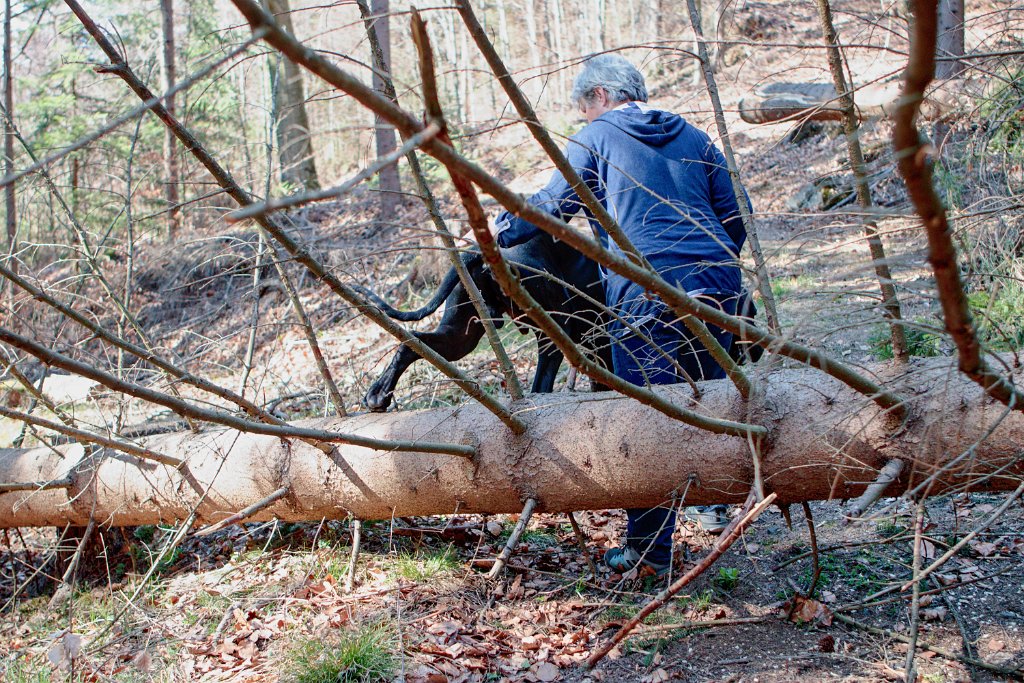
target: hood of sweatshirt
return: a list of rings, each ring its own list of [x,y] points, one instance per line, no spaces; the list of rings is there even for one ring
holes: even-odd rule
[[[658,147],[668,144],[677,138],[689,124],[680,116],[676,114],[648,107],[646,104],[631,102],[606,113],[597,118],[594,123],[601,122],[612,125],[634,138],[649,146]]]

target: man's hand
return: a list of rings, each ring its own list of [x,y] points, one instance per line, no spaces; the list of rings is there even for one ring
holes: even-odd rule
[[[477,244],[478,242],[475,232],[471,229],[461,236],[461,239],[468,244]],[[488,220],[488,229],[493,238],[500,231],[496,223],[496,218],[492,215]]]

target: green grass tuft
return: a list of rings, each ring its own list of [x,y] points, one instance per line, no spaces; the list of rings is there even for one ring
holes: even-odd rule
[[[392,629],[388,623],[373,623],[345,634],[338,640],[328,640],[313,638],[302,642],[292,651],[284,679],[296,683],[369,683],[392,680],[396,666],[396,639]]]
[[[459,568],[460,562],[456,552],[451,545],[443,549],[421,552],[414,555],[406,554],[399,556],[395,563],[394,567],[397,574],[409,580],[418,581],[426,580],[444,574],[452,573]]]
[[[932,331],[938,323],[920,317],[915,319],[913,324],[904,324],[903,328],[908,351],[911,356],[930,357],[942,355],[942,337],[937,333]],[[876,327],[867,340],[873,356],[880,360],[892,360],[893,354],[891,335],[891,327],[887,324]]]

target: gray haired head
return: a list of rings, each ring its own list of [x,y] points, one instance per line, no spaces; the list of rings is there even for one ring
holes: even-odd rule
[[[583,69],[576,78],[572,92],[572,102],[577,104],[592,97],[595,89],[599,87],[605,90],[612,101],[620,102],[631,101],[647,102],[648,96],[644,78],[637,68],[624,58],[615,54],[603,54],[589,58],[584,64]]]

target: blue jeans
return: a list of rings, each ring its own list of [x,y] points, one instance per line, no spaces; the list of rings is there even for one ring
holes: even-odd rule
[[[638,386],[673,384],[685,381],[680,370],[696,381],[725,378],[724,369],[718,365],[704,345],[696,341],[691,333],[672,311],[659,301],[639,299],[612,308],[637,330],[631,330],[616,320],[609,327],[613,340],[612,354],[614,375]],[[674,506],[670,504],[650,509],[636,508],[626,510],[628,521],[626,543],[654,563],[662,564],[670,562],[676,517]],[[699,298],[706,303],[715,305],[730,315],[736,312],[737,294],[730,293],[703,293]],[[728,349],[732,337],[731,333],[709,324],[708,328],[723,347]]]

